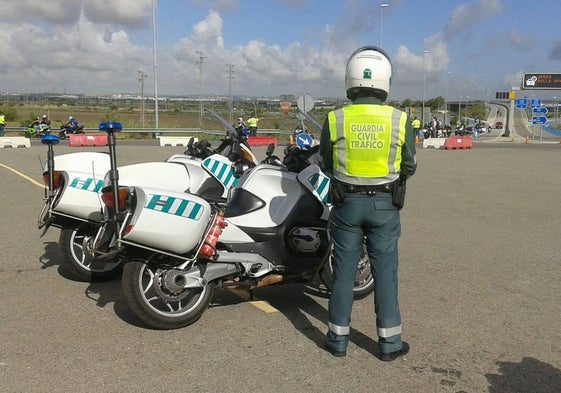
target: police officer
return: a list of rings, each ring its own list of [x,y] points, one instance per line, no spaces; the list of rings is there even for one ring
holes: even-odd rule
[[[380,48],[368,46],[356,50],[350,57],[346,66],[345,88],[352,105],[328,113],[321,133],[320,152],[322,170],[331,175],[333,191],[331,195],[333,204],[331,230],[334,248],[334,281],[328,309],[328,330],[326,338],[327,350],[335,356],[345,356],[349,341],[354,282],[364,240],[366,245],[376,285],[374,294],[379,360],[391,361],[409,352],[409,345],[401,339],[402,326],[398,302],[398,240],[401,231],[399,211],[404,193],[404,180],[416,171],[416,162],[413,130],[405,112],[382,104],[389,94],[392,68],[389,58]]]
[[[260,119],[255,116],[253,116],[247,120],[247,122],[249,129],[249,136],[256,136],[257,133],[258,123]]]
[[[6,123],[5,116],[3,112],[0,112],[0,137],[4,136]]]
[[[421,121],[416,117],[415,116],[411,123],[414,133],[414,135],[418,137],[419,138],[424,138],[424,133],[422,136],[421,129]]]

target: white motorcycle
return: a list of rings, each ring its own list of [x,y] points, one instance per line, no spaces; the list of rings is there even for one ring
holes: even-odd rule
[[[124,260],[122,283],[126,301],[133,313],[151,328],[172,329],[186,326],[198,320],[210,303],[215,287],[244,287],[248,289],[284,282],[309,282],[319,274],[327,288],[331,288],[332,269],[329,262],[332,249],[328,234],[330,207],[328,203],[329,178],[322,173],[318,166],[309,162],[313,155],[317,156],[317,148],[303,151],[296,147],[287,147],[284,165],[273,155],[271,145],[264,162],[245,172],[231,191],[228,201],[224,206],[189,193],[145,187],[118,187],[114,184],[104,188],[102,199],[115,219],[115,233],[119,234],[112,246]],[[362,259],[355,285],[355,297],[364,297],[373,291],[374,283],[368,260]]]
[[[38,227],[45,233],[50,226],[60,228],[59,246],[62,256],[62,264],[66,269],[71,278],[81,281],[97,281],[109,278],[121,271],[121,262],[119,258],[112,259],[109,254],[103,259],[91,258],[89,251],[103,221],[103,205],[100,198],[104,180],[116,172],[116,154],[113,133],[108,137],[109,153],[85,152],[73,153],[55,157],[51,176],[48,172],[48,162],[44,173],[47,195],[38,222]],[[190,142],[185,153],[173,155],[164,162],[148,162],[119,167],[120,180],[123,184],[157,187],[181,192],[186,191],[197,194],[216,202],[225,202],[229,189],[236,183],[239,175],[246,169],[259,163],[249,148],[242,144],[239,155],[234,163],[230,159],[234,145],[241,144],[231,127],[218,149],[212,150],[208,141]],[[49,178],[54,180],[51,188]]]

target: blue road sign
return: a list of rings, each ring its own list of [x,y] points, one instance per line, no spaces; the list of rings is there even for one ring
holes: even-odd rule
[[[548,113],[548,109],[545,107],[541,107],[537,108],[534,108],[532,109],[533,115],[544,115]]]
[[[531,107],[534,108],[540,107],[542,106],[541,99],[531,99]]]
[[[547,117],[543,116],[533,116],[532,119],[532,124],[535,125],[542,125],[547,123]]]
[[[527,99],[525,98],[520,98],[516,99],[516,107],[520,109],[526,109],[527,107]]]
[[[307,149],[311,148],[313,141],[313,140],[312,136],[306,133],[300,133],[300,134],[296,136],[296,140],[295,141],[296,145],[302,149]]]

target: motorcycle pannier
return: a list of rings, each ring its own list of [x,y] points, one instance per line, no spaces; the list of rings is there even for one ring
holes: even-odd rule
[[[189,253],[195,249],[206,230],[211,216],[211,208],[208,202],[196,195],[165,190],[148,188],[136,188],[136,204],[132,218],[126,229],[123,239],[132,242],[181,255]]]

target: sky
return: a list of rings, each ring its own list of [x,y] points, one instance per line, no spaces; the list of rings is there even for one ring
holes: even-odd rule
[[[520,86],[524,72],[561,73],[561,3],[557,0],[415,0],[50,0],[0,0],[0,93],[137,94],[165,96],[236,95],[255,97],[273,97],[308,94],[315,98],[344,98],[344,72],[347,59],[354,50],[365,45],[380,45],[388,54],[394,67],[389,100],[420,99],[441,96],[453,100],[493,100],[496,92]],[[518,93],[528,97],[561,97],[561,91],[528,90]]]

